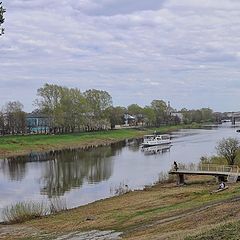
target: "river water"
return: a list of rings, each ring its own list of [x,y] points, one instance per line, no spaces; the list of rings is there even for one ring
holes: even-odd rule
[[[68,208],[72,208],[114,195],[119,186],[127,185],[131,189],[141,189],[146,185],[152,184],[158,180],[160,173],[169,171],[174,161],[181,163],[198,163],[201,156],[211,156],[216,154],[215,147],[218,141],[225,137],[235,137],[240,139],[240,134],[236,132],[236,128],[233,128],[227,124],[217,128],[207,129],[182,130],[172,133],[172,147],[167,151],[153,153],[153,152],[142,151],[140,147],[141,140],[128,140],[107,146],[95,148],[55,151],[40,154],[34,153],[26,156],[4,159],[0,160],[0,212],[4,207],[17,202],[28,201],[33,201],[40,202],[55,198],[62,199],[66,202]]]

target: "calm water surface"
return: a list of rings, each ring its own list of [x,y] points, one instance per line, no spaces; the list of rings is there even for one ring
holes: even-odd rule
[[[139,144],[142,143],[138,140],[125,141],[107,146],[82,150],[69,150],[57,151],[41,154],[33,154],[21,157],[4,159],[0,161],[0,190],[1,194],[0,203],[0,212],[3,207],[21,201],[47,201],[52,198],[63,198],[66,202],[68,208],[79,206],[113,195],[116,188],[121,184],[126,184],[132,189],[140,189],[147,185],[151,184],[158,180],[159,173],[168,171],[173,163],[173,161],[184,163],[195,163],[199,162],[201,156],[210,156],[216,154],[215,146],[217,142],[224,137],[236,137],[240,139],[240,134],[236,133],[236,129],[226,125],[221,127],[209,130],[183,130],[173,133],[173,140],[171,149],[162,153],[152,154],[141,151]]]

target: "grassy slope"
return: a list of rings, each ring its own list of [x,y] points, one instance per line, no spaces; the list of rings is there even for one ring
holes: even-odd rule
[[[217,227],[206,232],[198,234],[198,235],[187,237],[186,240],[206,240],[213,239],[218,240],[222,239],[231,240],[239,240],[240,238],[240,230],[239,232],[240,226],[240,221],[232,221],[234,222],[224,223],[226,224],[221,224]]]
[[[240,239],[240,234],[236,229],[240,224],[238,221],[240,215],[239,200],[232,201],[231,199],[240,196],[240,191],[238,183],[231,185],[228,190],[215,194],[209,194],[210,191],[216,188],[216,184],[214,180],[208,181],[202,181],[203,177],[197,177],[187,180],[192,183],[183,187],[177,187],[173,184],[158,185],[144,191],[139,191],[131,192],[121,196],[100,201],[55,215],[49,216],[45,218],[31,221],[21,225],[13,226],[18,229],[18,235],[14,234],[10,234],[11,239],[51,239],[51,237],[64,234],[75,231],[86,231],[95,229],[106,230],[115,230],[123,232],[124,239],[148,239],[146,240],[156,239]],[[220,236],[214,228],[218,228],[220,224],[226,224],[222,233],[226,238],[209,238],[209,236]],[[36,237],[31,237],[31,233],[37,232]],[[29,233],[25,229],[34,229],[34,231]],[[232,230],[237,238],[230,238],[232,235]],[[90,217],[91,221],[86,219]],[[21,234],[21,228],[24,229]]]
[[[76,134],[54,135],[41,135],[19,136],[0,136],[0,156],[4,157],[14,155],[26,154],[32,151],[46,151],[54,149],[59,149],[71,147],[83,147],[89,145],[95,145],[109,143],[114,142],[128,138],[140,137],[149,132],[153,132],[153,129],[146,131],[142,131],[134,129],[124,129],[120,130],[106,131],[98,132],[84,133]],[[164,127],[157,129],[158,131],[165,132],[176,130],[185,127],[190,127],[188,126],[182,126],[172,126]]]

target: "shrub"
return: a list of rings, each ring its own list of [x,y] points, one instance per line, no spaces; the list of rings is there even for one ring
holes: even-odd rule
[[[3,209],[2,214],[4,222],[11,223],[20,223],[33,219],[45,216],[49,214],[51,214],[59,212],[65,210],[67,210],[66,203],[66,202],[58,198],[53,198],[55,199],[51,199],[49,204],[44,202],[38,203],[30,201],[31,202],[19,202],[6,207]]]
[[[3,218],[3,219],[5,222],[14,223],[19,223],[32,219],[39,217],[44,216],[48,213],[48,207],[46,207],[43,203],[25,202],[19,202],[14,205],[11,205],[4,208],[2,212]]]

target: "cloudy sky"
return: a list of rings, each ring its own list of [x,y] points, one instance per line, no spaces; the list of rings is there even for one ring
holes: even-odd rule
[[[108,91],[112,96],[114,105],[126,106],[135,102],[142,106],[149,105],[153,99],[162,99],[166,101],[171,101],[171,105],[178,109],[185,107],[189,109],[205,107],[210,107],[217,111],[232,111],[240,110],[240,0],[234,0],[2,0],[7,10],[5,25],[5,35],[0,37],[0,107],[8,101],[19,100],[24,104],[26,112],[33,109],[32,103],[36,96],[37,89],[45,83],[52,83],[70,87],[77,87],[83,91],[94,88]]]

